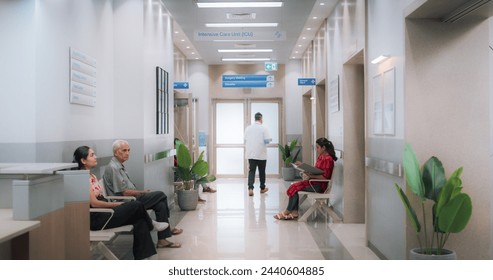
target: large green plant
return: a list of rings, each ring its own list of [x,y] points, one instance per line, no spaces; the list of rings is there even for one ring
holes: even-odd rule
[[[281,155],[285,166],[287,167],[291,167],[290,164],[296,161],[297,158],[301,150],[299,148],[297,152],[293,154],[295,148],[296,148],[298,141],[297,139],[296,139],[284,145],[278,144],[279,150],[281,151]]]
[[[178,178],[184,181],[194,180],[196,185],[211,182],[216,180],[215,176],[211,175],[208,175],[209,170],[209,166],[207,162],[203,160],[204,151],[201,152],[197,160],[198,161],[193,162],[188,148],[181,141],[177,141],[176,145],[177,161],[177,165],[175,169]]]
[[[454,171],[448,179],[446,178],[444,168],[441,161],[437,158],[433,156],[425,162],[421,169],[420,168],[414,152],[409,144],[406,144],[403,155],[403,164],[405,176],[408,188],[419,198],[422,210],[422,223],[420,223],[417,215],[404,191],[395,183],[395,187],[404,205],[415,231],[420,248],[427,254],[431,254],[434,248],[440,255],[450,234],[462,231],[466,226],[472,214],[472,205],[471,198],[466,194],[462,192],[462,181],[460,177],[463,170],[462,166]],[[425,206],[426,201],[432,201],[432,208],[430,209]],[[430,235],[427,230],[427,224],[431,225],[433,230]],[[427,221],[427,210],[431,212]],[[424,245],[421,241],[422,235],[424,235]],[[423,234],[421,229],[423,224]]]

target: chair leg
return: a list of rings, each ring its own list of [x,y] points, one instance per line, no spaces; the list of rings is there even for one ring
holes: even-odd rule
[[[326,212],[327,212],[332,219],[334,223],[342,223],[342,220],[333,209],[332,207],[328,206],[324,203],[319,203],[320,207]]]
[[[303,212],[303,215],[298,218],[298,221],[302,222],[306,222],[308,218],[316,209],[316,204],[311,204],[310,206],[304,214]]]
[[[99,242],[96,246],[96,247],[102,254],[102,255],[106,257],[106,259],[111,260],[118,260],[118,258],[114,254],[103,242]]]

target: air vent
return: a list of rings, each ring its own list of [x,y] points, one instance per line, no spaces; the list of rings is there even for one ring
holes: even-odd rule
[[[256,48],[256,44],[234,44],[234,47],[237,48],[247,49],[250,48]]]
[[[246,20],[255,19],[256,17],[256,13],[226,13],[226,17],[227,19],[236,20]]]
[[[477,0],[475,1],[469,1],[448,15],[443,18],[441,22],[454,22],[460,19],[461,19],[474,11],[480,8],[484,5],[489,3],[492,0]]]

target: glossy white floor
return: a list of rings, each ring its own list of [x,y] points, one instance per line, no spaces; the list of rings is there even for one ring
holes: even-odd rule
[[[365,246],[364,235],[364,225],[346,224],[333,224],[328,222],[326,217],[320,214],[306,223],[294,221],[279,221],[273,218],[275,214],[284,209],[287,204],[287,198],[285,191],[289,184],[279,179],[273,179],[267,178],[267,185],[270,191],[261,195],[257,187],[253,197],[248,196],[246,184],[246,179],[219,179],[211,185],[218,192],[200,194],[207,201],[199,205],[196,211],[180,211],[176,205],[172,212],[172,224],[182,228],[185,232],[169,239],[174,242],[180,242],[183,246],[177,249],[173,248],[158,249],[158,258],[169,260],[273,260],[285,259],[289,260],[304,259],[320,260],[327,259],[334,259],[338,260],[351,259],[367,260],[378,258]],[[114,243],[114,249],[122,250],[126,248],[130,249],[131,236],[121,238]],[[131,252],[126,251],[122,258],[132,258]]]

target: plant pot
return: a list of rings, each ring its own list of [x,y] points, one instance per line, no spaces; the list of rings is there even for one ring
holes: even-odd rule
[[[198,195],[198,190],[194,189],[188,190],[181,189],[183,190],[177,190],[177,196],[178,204],[181,210],[184,211],[188,211],[195,210],[197,206],[198,202],[198,198],[199,194]]]
[[[294,181],[295,177],[295,169],[292,167],[282,167],[282,176],[285,181]]]
[[[419,248],[415,248],[410,250],[409,255],[409,259],[412,260],[456,260],[457,258],[455,251],[444,249],[441,250],[441,255],[436,254],[437,250],[436,248],[432,249],[432,254],[424,254],[425,249]]]

